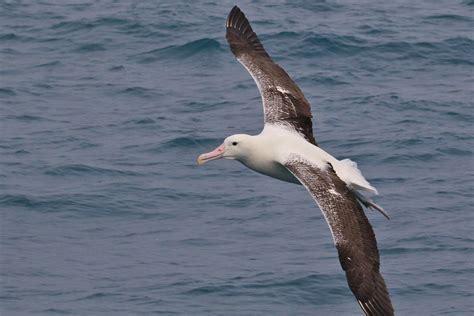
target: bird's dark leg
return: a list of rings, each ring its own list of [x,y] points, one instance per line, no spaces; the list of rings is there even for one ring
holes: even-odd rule
[[[353,192],[356,196],[359,202],[367,208],[372,209],[374,209],[378,211],[388,219],[390,219],[389,215],[384,210],[382,207],[373,202],[373,200],[367,197],[366,197],[357,191],[356,190],[352,190]]]

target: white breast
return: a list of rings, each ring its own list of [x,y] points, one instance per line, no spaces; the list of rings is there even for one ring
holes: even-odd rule
[[[243,160],[241,161],[244,165],[253,170],[259,173],[278,179],[283,181],[297,184],[301,184],[298,179],[281,164],[271,159],[265,160],[258,160],[254,159],[252,160]]]

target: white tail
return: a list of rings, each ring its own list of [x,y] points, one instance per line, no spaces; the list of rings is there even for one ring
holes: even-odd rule
[[[370,192],[374,194],[378,194],[377,190],[372,186],[370,184],[364,177],[359,169],[358,170],[357,164],[349,159],[345,159],[338,161],[335,165],[333,164],[334,169],[339,178],[345,182],[350,188],[357,190],[365,191]]]

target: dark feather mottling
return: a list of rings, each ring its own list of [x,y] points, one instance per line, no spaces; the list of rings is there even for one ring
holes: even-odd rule
[[[317,145],[312,129],[312,117],[310,105],[303,93],[285,71],[280,66],[273,62],[256,35],[253,31],[248,20],[238,7],[234,7],[229,14],[226,24],[227,31],[226,36],[231,50],[236,57],[247,69],[259,84],[264,106],[265,123],[278,123],[286,125],[299,133],[311,143]]]
[[[383,278],[379,271],[379,255],[373,230],[363,210],[356,197],[330,166],[323,170],[295,155],[292,159],[289,159],[285,166],[301,181],[319,205],[331,229],[342,267],[346,274],[348,284],[366,315],[377,316],[394,314],[388,291]]]

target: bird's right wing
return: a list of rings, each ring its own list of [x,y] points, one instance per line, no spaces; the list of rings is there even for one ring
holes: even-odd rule
[[[338,252],[341,265],[346,274],[347,281],[349,286],[366,315],[375,316],[384,316],[395,315],[391,302],[384,280],[379,270],[379,255],[375,236],[371,226],[364,212],[355,195],[337,175],[329,164],[323,170],[298,155],[292,154],[287,159],[284,165],[306,188],[319,206],[329,226]]]

